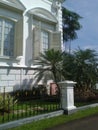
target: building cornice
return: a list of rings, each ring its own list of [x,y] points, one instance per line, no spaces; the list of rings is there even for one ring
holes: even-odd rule
[[[24,5],[18,0],[12,0],[14,1],[10,0],[0,0],[0,6],[1,6],[12,9],[16,10],[21,11],[23,12],[25,9]]]
[[[57,2],[62,3],[66,0],[47,0],[51,2]]]

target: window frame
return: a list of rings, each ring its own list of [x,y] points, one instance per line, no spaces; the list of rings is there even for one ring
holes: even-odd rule
[[[49,31],[41,29],[41,52],[43,53],[49,49]]]
[[[45,49],[45,51],[48,50],[50,48],[50,34],[51,32],[55,32],[57,30],[57,23],[53,23],[53,22],[48,21],[42,18],[40,19],[37,16],[33,16],[32,22],[33,21],[33,28],[39,28],[40,29],[40,32],[41,32],[40,37],[42,38],[39,40],[40,41],[40,51],[41,53],[44,53],[44,47],[43,46],[44,43],[43,43],[43,36],[42,36],[42,32],[46,32],[48,34],[48,45],[47,45],[48,46],[47,49]],[[40,40],[41,40],[41,41]]]
[[[1,22],[2,20],[1,29],[2,27],[1,34],[1,44],[0,57],[3,57],[10,58],[14,57],[14,53],[15,39],[15,21],[9,18],[7,18],[0,16]],[[8,21],[10,23],[10,27],[12,22],[13,36],[13,45],[12,43],[13,47],[10,48],[8,52],[10,52],[13,48],[13,55],[6,55],[4,54],[4,50],[5,42],[4,44],[5,39],[4,41],[5,33],[6,26],[5,26]],[[7,28],[10,30],[11,28],[12,27]],[[10,46],[11,42],[10,44],[8,40],[8,43]],[[10,38],[11,36],[12,32],[11,34],[10,32]]]

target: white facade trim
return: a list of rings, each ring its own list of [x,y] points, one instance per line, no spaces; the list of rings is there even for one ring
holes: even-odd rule
[[[28,11],[29,13],[41,18],[45,19],[52,22],[57,23],[58,22],[55,16],[51,14],[48,10],[41,8],[33,8],[35,9],[30,9],[32,10]]]

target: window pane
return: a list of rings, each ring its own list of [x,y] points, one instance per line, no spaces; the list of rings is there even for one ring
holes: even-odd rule
[[[1,54],[1,50],[2,38],[2,19],[0,19],[0,56]]]
[[[48,32],[44,31],[42,31],[42,52],[47,51],[49,46],[49,36]]]
[[[14,23],[10,21],[6,20],[5,19],[4,33],[4,55],[9,56],[13,56],[14,44]]]
[[[13,54],[14,46],[14,22],[11,21],[6,19],[0,18],[0,55],[11,56],[13,56],[14,52]]]

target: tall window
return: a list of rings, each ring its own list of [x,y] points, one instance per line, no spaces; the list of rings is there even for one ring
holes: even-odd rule
[[[49,48],[49,33],[46,31],[42,30],[41,33],[42,45],[42,52],[47,51]]]
[[[34,54],[33,52],[34,56],[34,59],[36,59],[40,56],[40,52],[43,53],[49,49],[52,48],[54,48],[54,43],[56,42],[52,42],[53,40],[53,36],[54,38],[53,32],[56,32],[56,23],[53,23],[46,20],[40,18],[40,19],[36,17],[33,17],[33,35],[34,33],[33,37],[34,51],[33,49]],[[57,44],[59,42],[58,40]]]
[[[15,28],[14,22],[6,19],[0,18],[0,56],[13,56],[14,54],[14,26]]]

